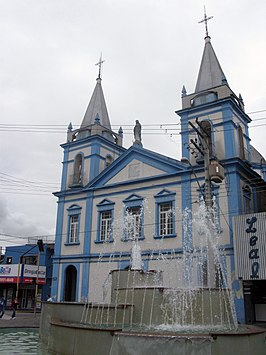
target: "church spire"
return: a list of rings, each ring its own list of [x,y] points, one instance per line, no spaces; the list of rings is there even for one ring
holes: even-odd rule
[[[227,83],[227,81],[219,62],[213,48],[211,43],[211,39],[209,35],[207,24],[209,20],[213,18],[213,16],[207,16],[205,6],[204,8],[204,19],[198,22],[201,23],[205,23],[205,30],[206,34],[205,39],[205,45],[201,63],[196,85],[195,93],[213,88],[219,86],[223,85]]]
[[[96,80],[96,85],[86,111],[82,122],[80,128],[84,128],[90,125],[95,123],[96,116],[99,123],[103,126],[111,130],[111,126],[108,113],[106,104],[101,83],[102,79],[102,65],[104,61],[101,55],[98,63],[95,64],[99,66],[99,71],[98,76]]]

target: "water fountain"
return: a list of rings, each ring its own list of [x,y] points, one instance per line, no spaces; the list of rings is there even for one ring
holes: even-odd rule
[[[143,257],[138,236],[138,229],[134,223],[134,232],[131,241],[131,263],[126,269],[111,269],[103,285],[103,302],[78,304],[62,303],[46,303],[43,308],[41,324],[41,338],[48,343],[48,347],[62,354],[107,354],[111,355],[142,354],[216,354],[263,354],[265,334],[263,330],[246,326],[238,327],[230,283],[224,271],[222,262],[223,252],[219,246],[219,229],[214,217],[214,211],[208,211],[202,201],[192,220],[190,211],[186,210],[183,214],[183,227],[186,236],[184,240],[182,253],[173,249],[170,253],[150,253],[148,262],[160,265],[155,270],[144,270]],[[171,278],[175,279],[176,285],[170,282]],[[101,265],[102,254],[99,259],[99,268]],[[201,278],[196,277],[200,269]],[[164,281],[168,277],[168,284]]]

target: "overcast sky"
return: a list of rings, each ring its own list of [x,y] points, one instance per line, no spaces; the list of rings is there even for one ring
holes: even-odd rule
[[[265,127],[266,123],[265,59],[266,55],[265,35],[266,31],[266,2],[262,0],[105,0],[0,0],[0,135],[1,139],[0,198],[0,246],[23,243],[23,239],[13,237],[55,235],[56,199],[51,193],[60,186],[62,151],[60,144],[66,141],[66,130],[70,120],[74,126],[80,125],[96,82],[97,70],[96,64],[102,51],[104,60],[102,84],[113,130],[118,130],[120,124],[124,129],[124,147],[132,145],[134,123],[137,118],[143,126],[143,143],[144,147],[178,159],[181,155],[179,128],[179,117],[173,112],[181,107],[180,93],[184,83],[189,94],[194,91],[204,44],[204,26],[198,23],[203,17],[203,8],[205,3],[208,16],[215,16],[209,23],[209,33],[212,39],[212,44],[231,88],[237,95],[241,93],[245,103],[247,112],[262,111],[249,116],[254,120],[250,125],[250,136],[253,144],[265,157],[266,153]],[[177,124],[172,132],[166,124]],[[152,135],[150,124],[156,124]]]

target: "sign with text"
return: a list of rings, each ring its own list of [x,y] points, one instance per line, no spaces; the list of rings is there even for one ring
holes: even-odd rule
[[[16,277],[0,277],[0,283],[17,283],[18,278]]]
[[[25,284],[32,284],[36,282],[38,285],[42,285],[46,284],[46,279],[44,278],[38,278],[38,279],[38,283],[36,278],[32,278],[24,277],[22,279],[22,283]]]
[[[0,264],[0,277],[18,277],[18,264],[13,264],[15,265],[9,264]],[[20,276],[21,274],[21,267],[20,269]]]
[[[38,266],[34,265],[21,264],[20,266],[17,264],[1,264],[0,267],[0,283],[17,283],[18,280],[18,276],[22,277],[18,281],[24,284],[32,284],[37,278],[37,276]],[[44,266],[40,266],[39,268],[38,281],[37,283],[41,285],[46,283],[46,267]],[[22,272],[23,270],[23,274],[22,276]],[[20,275],[17,274],[19,273]]]
[[[266,237],[266,213],[256,213],[234,217],[233,221],[234,233],[234,243],[236,267],[237,276],[244,280],[261,280],[266,279],[266,257],[265,253]]]
[[[38,266],[36,265],[30,265],[24,264],[24,268],[23,275],[24,278],[37,278]],[[39,270],[38,277],[40,279],[44,279],[46,276],[46,267],[44,266],[39,266]]]

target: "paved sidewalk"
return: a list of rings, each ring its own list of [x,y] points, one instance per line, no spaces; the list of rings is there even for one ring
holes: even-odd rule
[[[40,312],[35,315],[33,313],[16,311],[16,317],[15,319],[11,319],[11,317],[12,311],[6,311],[6,312],[2,318],[0,318],[0,329],[3,328],[39,328],[40,320]]]

